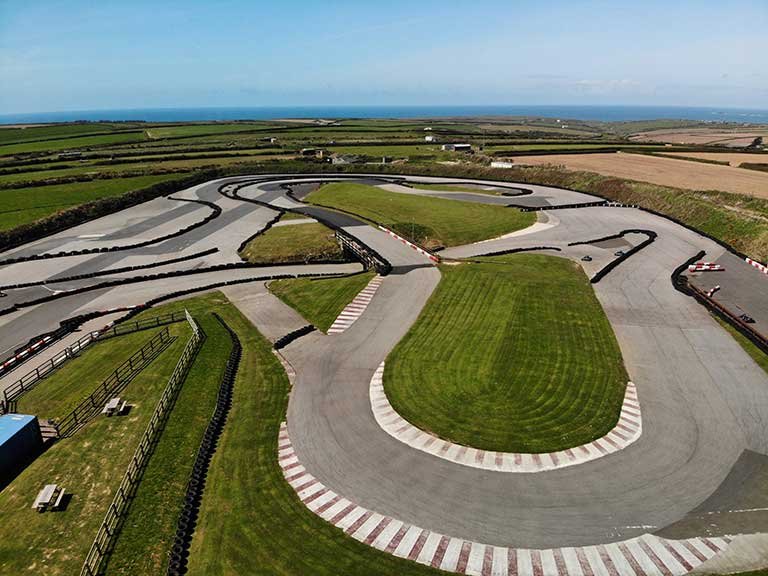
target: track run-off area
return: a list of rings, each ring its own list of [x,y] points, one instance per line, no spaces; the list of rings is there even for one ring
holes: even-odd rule
[[[58,328],[61,320],[91,313],[103,314],[88,324],[113,322],[128,309],[207,290],[221,289],[271,341],[303,326],[288,310],[268,309],[274,299],[256,298],[269,278],[351,274],[364,269],[360,262],[246,266],[238,255],[244,244],[288,210],[330,226],[374,263],[380,273],[324,334],[313,330],[279,350],[294,379],[286,419],[275,454],[301,506],[305,506],[354,538],[379,550],[444,570],[470,574],[518,574],[522,576],[726,573],[768,566],[768,494],[752,487],[768,484],[768,376],[701,304],[674,288],[671,273],[702,250],[709,262],[728,261],[732,295],[754,283],[768,283],[768,278],[712,240],[660,216],[630,207],[605,205],[600,198],[552,187],[426,177],[279,174],[231,178],[209,182],[78,226],[0,254],[0,356],[2,362],[27,341]],[[619,346],[630,384],[616,428],[588,445],[589,456],[570,462],[566,449],[560,455],[489,452],[453,444],[440,453],[443,440],[404,421],[399,429],[386,426],[400,417],[380,395],[384,360],[415,324],[442,278],[433,256],[369,220],[302,201],[321,181],[366,183],[389,192],[464,202],[539,209],[534,225],[493,239],[446,248],[436,253],[444,262],[524,249],[574,261],[592,278],[618,258],[617,248],[630,255],[592,284]],[[16,371],[0,375],[0,392],[19,376]],[[38,359],[70,343],[66,337],[49,346]],[[439,190],[440,182],[463,191]],[[495,187],[509,195],[488,194]]]

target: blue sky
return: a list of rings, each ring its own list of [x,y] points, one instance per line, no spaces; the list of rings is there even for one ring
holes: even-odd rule
[[[399,1],[298,1],[112,1],[0,0],[0,114],[89,109],[216,106],[514,104],[632,104],[768,108],[768,0],[736,1],[555,1]]]

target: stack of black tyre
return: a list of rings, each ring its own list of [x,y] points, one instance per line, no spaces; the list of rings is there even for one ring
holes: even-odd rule
[[[177,525],[176,535],[170,553],[169,563],[167,572],[168,576],[180,576],[187,573],[189,549],[197,521],[209,466],[231,406],[233,388],[242,352],[242,347],[237,335],[218,314],[212,313],[229,333],[232,343],[232,348],[220,386],[215,411],[208,425],[202,442],[198,450],[190,478],[188,482],[182,508]]]

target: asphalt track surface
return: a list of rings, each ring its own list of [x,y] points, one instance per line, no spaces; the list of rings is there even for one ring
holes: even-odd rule
[[[88,311],[138,304],[167,293],[233,279],[249,280],[274,274],[336,273],[359,269],[358,265],[285,266],[198,273],[99,289],[99,282],[134,275],[118,273],[84,281],[56,282],[56,278],[166,260],[218,247],[215,254],[134,273],[194,270],[237,260],[236,246],[265,226],[281,210],[293,210],[338,226],[388,260],[394,267],[361,317],[345,333],[329,336],[313,332],[282,350],[297,373],[286,418],[292,444],[303,466],[327,486],[363,507],[442,533],[498,546],[545,548],[617,542],[649,533],[675,538],[768,533],[768,458],[768,377],[698,303],[674,289],[669,276],[676,267],[702,249],[710,262],[729,256],[721,246],[667,220],[632,208],[594,207],[559,209],[540,213],[540,222],[528,229],[501,238],[442,251],[443,258],[465,258],[503,250],[548,246],[561,250],[547,252],[579,261],[590,276],[615,258],[614,252],[642,242],[641,235],[629,235],[620,241],[568,246],[570,242],[588,241],[631,229],[653,230],[658,239],[623,262],[593,287],[617,336],[630,378],[636,384],[643,413],[643,433],[638,441],[620,452],[577,466],[533,474],[502,473],[460,466],[407,446],[380,429],[372,414],[368,392],[372,373],[413,324],[441,278],[427,258],[360,219],[296,202],[327,176],[276,175],[233,178],[200,185],[173,196],[216,202],[223,210],[218,218],[181,236],[133,250],[94,255],[57,258],[0,267],[0,285],[42,281],[45,285],[9,291],[0,308],[39,296],[39,292],[93,285],[94,289],[0,316],[0,351],[10,350],[37,334],[55,328],[61,319]],[[202,219],[211,210],[156,204],[120,212],[35,243],[55,253],[65,244],[109,245],[110,227],[121,244],[160,237],[196,218]],[[516,197],[420,190],[398,185],[397,178],[357,177],[361,181],[403,193],[438,196],[458,200],[537,206],[595,202],[600,199],[576,192],[525,185],[533,194]],[[733,542],[737,555],[721,565],[709,561],[709,570],[758,568],[766,548],[762,535]],[[272,314],[254,311],[270,298],[249,298],[246,284],[229,289],[237,305],[252,308],[248,315],[257,324],[266,317],[274,334],[298,321],[285,311]],[[750,305],[767,307],[750,283],[767,280],[734,258],[728,261],[736,300],[750,292]],[[220,186],[248,180],[253,183],[239,189],[240,200],[222,195]],[[446,182],[446,178],[410,178],[425,182]],[[32,254],[36,248],[25,246],[16,252]],[[286,185],[293,189],[293,198],[286,195]]]

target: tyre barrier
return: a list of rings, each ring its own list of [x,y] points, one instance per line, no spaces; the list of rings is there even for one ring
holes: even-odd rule
[[[159,243],[182,235],[207,224],[216,218],[222,213],[222,209],[217,205],[211,202],[197,199],[193,199],[173,198],[169,196],[168,198],[174,200],[182,202],[191,202],[207,206],[213,210],[213,213],[208,215],[202,220],[185,227],[175,232],[156,238],[133,244],[85,249],[81,250],[63,251],[56,253],[46,253],[0,260],[0,266],[2,266],[25,262],[65,257],[123,251],[140,248]]]
[[[517,208],[522,212],[533,212],[555,210],[578,208],[599,207],[609,206],[608,201],[599,201],[597,202],[574,203],[570,204],[539,206],[527,206],[513,203],[505,206],[508,208]]]
[[[285,335],[276,340],[273,345],[273,349],[280,350],[299,338],[316,330],[315,326],[311,324],[308,324]]]
[[[498,256],[518,253],[525,252],[547,250],[558,251],[558,252],[562,251],[560,247],[546,246],[538,246],[534,247],[515,248],[497,251],[482,254],[474,256],[473,258]]]
[[[240,262],[236,262],[189,270],[179,270],[162,273],[127,278],[104,282],[44,296],[39,298],[23,302],[15,303],[8,308],[0,310],[0,316],[14,312],[20,309],[52,301],[61,298],[103,288],[108,288],[142,282],[204,273],[215,272],[225,270],[270,267],[278,267],[282,265],[264,264],[256,265]],[[296,264],[283,264],[283,266],[293,266]]]
[[[167,300],[178,298],[199,292],[202,292],[222,287],[247,283],[258,281],[265,281],[300,278],[341,277],[345,276],[344,274],[330,273],[311,274],[305,273],[303,274],[288,274],[261,276],[218,282],[188,289],[171,292],[148,300],[143,304],[138,306],[116,322],[124,322],[129,320],[134,316],[144,310],[152,307]]]
[[[213,315],[229,334],[232,343],[232,347],[219,388],[215,410],[209,422],[197,452],[184,497],[172,546],[170,551],[167,572],[167,576],[181,576],[186,574],[189,549],[194,533],[200,507],[206,484],[206,480],[211,460],[224,427],[232,402],[233,389],[242,353],[242,346],[237,335],[215,311]]]
[[[47,347],[73,331],[86,322],[101,315],[101,312],[91,312],[62,320],[60,322],[59,328],[30,338],[28,342],[14,351],[13,355],[0,365],[0,376],[11,371],[21,364],[21,360],[25,361],[32,357]]]
[[[279,212],[276,216],[268,221],[264,227],[258,231],[241,242],[237,249],[238,256],[244,250],[248,243],[255,239],[257,237],[267,232],[275,224],[280,220],[285,212]],[[241,259],[243,259],[241,255]]]
[[[768,339],[743,321],[724,306],[712,298],[714,292],[710,295],[691,285],[686,277],[682,275],[687,270],[688,266],[698,261],[705,256],[706,252],[702,250],[675,269],[671,275],[671,280],[674,288],[685,295],[693,298],[708,309],[715,316],[726,322],[748,339],[764,353],[768,355]]]
[[[219,192],[223,195],[236,200],[253,203],[280,212],[281,215],[288,212],[304,214],[315,219],[348,240],[355,243],[370,255],[370,259],[379,263],[376,271],[381,275],[388,275],[392,268],[391,264],[378,252],[358,239],[352,236],[341,227],[321,215],[313,214],[306,214],[298,210],[289,210],[258,200],[244,197],[238,194],[240,189],[257,183],[273,181],[275,177],[262,178],[224,184],[219,187]],[[285,193],[291,200],[303,205],[307,205],[295,197],[290,190]],[[359,219],[359,215],[339,209],[338,211]],[[289,178],[301,177],[305,175],[294,174],[286,176]],[[330,209],[326,206],[316,204],[311,207]],[[361,176],[353,176],[349,178],[359,179]],[[362,264],[367,265],[365,261],[361,259]],[[367,224],[361,220],[361,225]],[[307,175],[311,177],[317,175]]]
[[[440,185],[453,186],[471,185],[472,186],[483,186],[475,182],[457,180],[438,182],[415,182],[404,179],[403,181],[394,183],[413,189],[418,189],[417,184],[426,184],[438,186]],[[500,196],[515,197],[531,195],[534,193],[531,189],[508,185],[494,184],[491,187],[506,190],[510,190],[510,192],[502,191]],[[440,192],[439,190],[435,190],[435,192]]]
[[[178,263],[204,257],[218,252],[220,248],[212,248],[207,250],[181,257],[147,264],[104,270],[66,277],[57,278],[54,280],[44,280],[17,284],[0,286],[0,291],[24,288],[34,286],[87,279],[101,276],[151,268]]]
[[[617,233],[584,241],[570,242],[567,246],[575,246],[593,244],[604,241],[622,238],[627,234],[634,233],[648,235],[656,235],[656,233],[652,231],[644,229],[625,229]]]
[[[635,233],[644,234],[648,236],[646,240],[628,250],[610,262],[590,278],[590,283],[595,284],[601,280],[609,273],[627,259],[647,246],[653,243],[658,236],[656,232],[648,230],[640,230],[635,229],[623,231],[617,235],[611,235],[602,239],[610,239],[622,236],[627,233]],[[581,242],[581,244],[587,244],[601,240],[599,239],[586,242]]]

